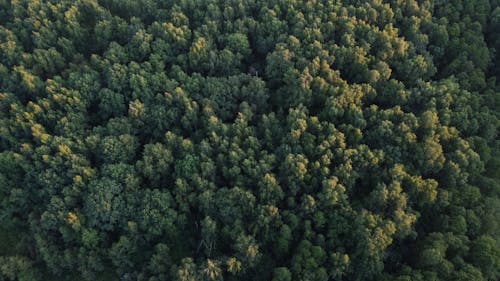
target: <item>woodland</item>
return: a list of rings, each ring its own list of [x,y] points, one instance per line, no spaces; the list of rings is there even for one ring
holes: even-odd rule
[[[0,0],[0,281],[168,281],[330,281],[489,281],[500,280],[500,161],[498,136],[500,92],[500,0],[161,0]]]

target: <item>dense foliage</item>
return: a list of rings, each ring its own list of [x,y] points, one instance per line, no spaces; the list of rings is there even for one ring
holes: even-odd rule
[[[500,208],[498,119],[500,62],[500,9],[498,0],[367,0],[270,0],[181,0],[177,1],[131,0],[0,0],[0,280],[262,280],[285,281],[370,280],[498,280],[500,276]]]

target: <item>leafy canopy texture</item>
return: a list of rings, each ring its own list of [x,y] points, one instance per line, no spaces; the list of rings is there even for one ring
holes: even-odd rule
[[[498,133],[500,58],[500,9],[498,0],[366,0],[269,0],[188,0],[170,1],[142,0],[14,0],[0,2],[0,280],[180,280],[269,280],[276,281],[381,280],[418,281],[431,280],[496,280],[500,279],[499,191],[500,162]]]

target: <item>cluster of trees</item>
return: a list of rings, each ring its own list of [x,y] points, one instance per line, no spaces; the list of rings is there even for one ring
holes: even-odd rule
[[[271,280],[275,281],[380,280],[498,280],[500,276],[500,165],[498,133],[500,58],[500,9],[498,0],[369,0],[300,1],[296,0],[190,0],[170,1],[76,0],[0,0],[0,280]]]

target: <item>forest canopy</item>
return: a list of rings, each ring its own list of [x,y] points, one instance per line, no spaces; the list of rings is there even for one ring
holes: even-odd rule
[[[0,281],[70,280],[217,281],[227,280],[314,281],[342,280],[421,281],[473,281],[500,280],[500,162],[498,137],[500,85],[500,9],[498,0],[309,0],[185,0],[171,1],[141,0],[0,0]]]

